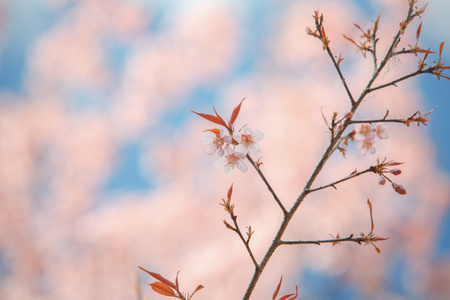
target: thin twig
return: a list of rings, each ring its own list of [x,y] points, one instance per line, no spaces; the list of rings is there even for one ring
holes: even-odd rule
[[[286,209],[281,202],[273,189],[265,177],[263,173],[259,167],[253,160],[249,154],[246,155],[247,158],[253,166],[258,173],[261,178],[266,185],[269,190],[277,203],[280,207],[284,215],[288,214]]]
[[[249,243],[249,239],[245,239],[243,235],[240,230],[239,226],[237,222],[237,216],[233,214],[230,214],[230,215],[235,227],[232,230],[236,232],[244,244],[254,265],[256,269],[259,267],[257,262],[251,250]]]
[[[382,84],[378,86],[371,88],[368,89],[368,93],[372,92],[376,90],[384,88],[390,86],[396,86],[396,83],[403,81],[410,78],[421,74],[431,73],[436,70],[435,66],[430,66],[429,68],[425,69],[418,70],[414,72],[397,79],[385,84]]]
[[[336,188],[335,186],[340,183],[351,179],[359,176],[366,173],[375,171],[374,170],[374,167],[371,167],[363,171],[352,173],[352,174],[334,182],[316,188],[310,189],[309,188],[308,193],[316,192],[317,191],[330,187]]]
[[[355,101],[353,96],[346,82],[345,78],[342,73],[339,65],[336,61],[334,56],[329,46],[327,45],[325,49],[327,52],[336,70],[337,71],[343,85],[350,100],[352,105],[354,105]],[[319,27],[323,24],[318,24],[316,21],[316,27],[318,30],[320,37],[324,38],[322,34],[322,32]]]
[[[314,240],[304,241],[300,240],[296,241],[280,241],[280,245],[290,245],[309,244],[313,244],[320,245],[324,243],[335,243],[346,242],[346,241],[350,242],[354,242],[360,244],[364,241],[364,238],[360,237],[356,238],[353,238],[353,234],[352,234],[345,238],[338,238],[322,240]]]

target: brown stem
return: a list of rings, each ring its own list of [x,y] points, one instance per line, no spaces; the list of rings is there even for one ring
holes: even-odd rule
[[[371,167],[367,169],[366,170],[354,173],[341,179],[326,185],[318,187],[318,188],[309,189],[309,193],[317,191],[330,187],[337,188],[334,186],[340,183],[351,179],[366,173],[375,171],[374,170],[374,167]]]
[[[271,186],[265,177],[263,173],[260,169],[259,167],[253,160],[248,153],[246,156],[247,158],[253,166],[258,173],[261,178],[266,185],[269,190],[277,203],[280,207],[283,212],[284,215],[288,214],[287,213],[287,211],[281,202]]]
[[[235,226],[234,230],[238,235],[244,244],[255,267],[256,268],[258,268],[258,264],[253,254],[249,245],[249,240],[246,240],[242,234],[239,228],[237,221],[237,216],[233,214],[230,214],[231,217]]]

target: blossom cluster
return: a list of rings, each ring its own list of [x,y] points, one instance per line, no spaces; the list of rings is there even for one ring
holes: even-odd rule
[[[378,137],[380,139],[385,139],[389,138],[388,130],[386,126],[379,123],[374,126],[367,124],[356,124],[351,134],[351,139],[357,142],[357,147],[362,155],[364,155],[368,152],[373,155],[376,151],[374,146],[375,142],[375,137]]]
[[[263,131],[252,131],[249,127],[244,127],[236,133],[229,134],[228,130],[222,129],[212,129],[204,131],[202,135],[202,140],[208,144],[205,152],[209,155],[213,155],[217,152],[219,159],[216,161],[215,166],[221,168],[223,167],[226,175],[231,175],[234,171],[236,167],[243,172],[246,172],[248,168],[244,161],[245,157],[248,153],[256,155],[260,153],[260,148],[257,143],[264,137]]]
[[[199,113],[191,110],[192,112],[213,123],[223,126],[226,129],[217,129],[217,128],[205,130],[202,136],[203,141],[208,144],[205,152],[209,155],[214,155],[217,151],[219,158],[214,165],[220,168],[224,167],[225,175],[232,175],[236,167],[243,172],[246,172],[248,168],[244,161],[247,154],[259,154],[260,148],[257,143],[264,137],[263,131],[253,131],[246,126],[235,132],[234,128],[235,122],[239,114],[241,105],[245,99],[245,97],[233,111],[231,117],[227,123],[214,109],[215,115],[209,114]]]

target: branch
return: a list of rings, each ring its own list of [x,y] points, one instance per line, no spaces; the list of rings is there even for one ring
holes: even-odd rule
[[[436,70],[435,66],[432,66],[426,69],[420,69],[415,72],[409,74],[397,79],[385,84],[384,84],[371,88],[368,89],[367,92],[368,93],[372,92],[376,90],[384,88],[390,86],[396,86],[396,82],[397,83],[415,76],[428,73],[432,74],[432,72]]]
[[[232,184],[228,191],[227,196],[227,200],[223,199],[222,198],[222,203],[219,204],[224,207],[225,211],[229,214],[233,222],[234,226],[234,227],[229,224],[224,220],[223,221],[223,222],[227,228],[237,233],[240,238],[244,244],[254,265],[257,270],[259,267],[249,245],[250,239],[253,233],[251,229],[251,226],[249,226],[248,237],[249,238],[245,239],[241,231],[237,222],[237,217],[234,213],[234,204],[231,204],[231,200],[233,188]]]
[[[418,127],[421,124],[428,125],[426,124],[430,119],[426,118],[438,107],[435,107],[430,111],[422,115],[423,114],[419,111],[415,112],[414,114],[409,117],[405,119],[386,119],[388,112],[386,113],[385,117],[381,119],[363,120],[352,120],[351,119],[350,124],[362,124],[383,123],[400,123],[404,124],[409,127],[410,123],[415,122],[417,122]]]
[[[240,230],[237,221],[237,216],[233,214],[231,217],[233,221],[235,227],[230,229],[236,232],[244,244],[255,267],[255,268],[259,268],[259,266],[251,250],[249,243],[251,235],[251,227],[249,227],[249,235],[248,239],[245,239]]]
[[[308,194],[310,188],[315,181],[319,174],[330,157],[333,153],[345,130],[350,125],[351,119],[350,117],[343,122],[343,127],[330,141],[322,157],[312,172],[302,191],[290,209],[285,215],[275,236],[260,264],[256,269],[244,295],[243,300],[249,299],[265,267],[277,248],[281,243],[281,239],[295,213]],[[414,13],[414,5],[415,1],[410,1],[410,3],[406,19],[402,22],[399,30],[394,37],[390,47],[385,56],[356,101],[353,97],[348,87],[344,77],[329,47],[329,41],[326,36],[325,31],[322,25],[323,19],[323,15],[319,15],[317,10],[314,15],[316,30],[314,33],[310,28],[306,29],[308,34],[320,39],[323,44],[323,49],[326,50],[336,69],[350,99],[352,108],[350,112],[354,115],[366,96],[371,90],[372,86],[392,56],[407,26],[416,16],[420,16],[425,7]]]
[[[284,215],[288,214],[286,209],[281,202],[271,186],[267,180],[259,167],[259,164],[255,163],[249,154],[247,154],[246,157],[250,162],[253,166],[263,181],[266,185],[272,195],[277,203],[280,207],[283,212]]]
[[[324,18],[320,17],[320,19],[316,14],[315,20],[316,30],[317,28],[319,38],[323,41],[324,46],[323,46],[325,51],[326,50],[338,74],[345,89],[350,100],[352,105],[354,105],[355,101],[353,96],[348,86],[339,66],[338,62],[336,62],[335,58],[329,46],[329,42],[327,36],[325,35],[325,31],[322,23]]]
[[[316,240],[304,241],[300,240],[296,241],[280,241],[280,245],[288,245],[309,244],[313,244],[320,245],[324,243],[331,243],[336,244],[342,242],[354,242],[360,244],[365,240],[361,237],[357,238],[353,238],[353,234],[351,234],[351,235],[345,238],[337,238],[322,240]]]
[[[309,193],[317,191],[330,187],[332,187],[336,189],[338,189],[334,186],[340,183],[351,179],[361,175],[365,173],[372,172],[374,172],[374,168],[373,166],[363,171],[357,172],[353,172],[352,174],[341,179],[326,185],[318,187],[318,188],[309,189],[307,192]]]

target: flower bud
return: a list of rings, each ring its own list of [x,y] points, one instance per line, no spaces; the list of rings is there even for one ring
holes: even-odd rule
[[[397,193],[401,195],[406,195],[407,193],[406,189],[401,185],[397,184],[394,182],[392,182],[392,186]]]
[[[384,185],[386,183],[386,179],[382,177],[383,178],[380,178],[378,183],[380,184],[378,185]]]
[[[396,176],[401,174],[402,172],[401,170],[396,168],[397,169],[391,169],[389,172],[394,175]]]

